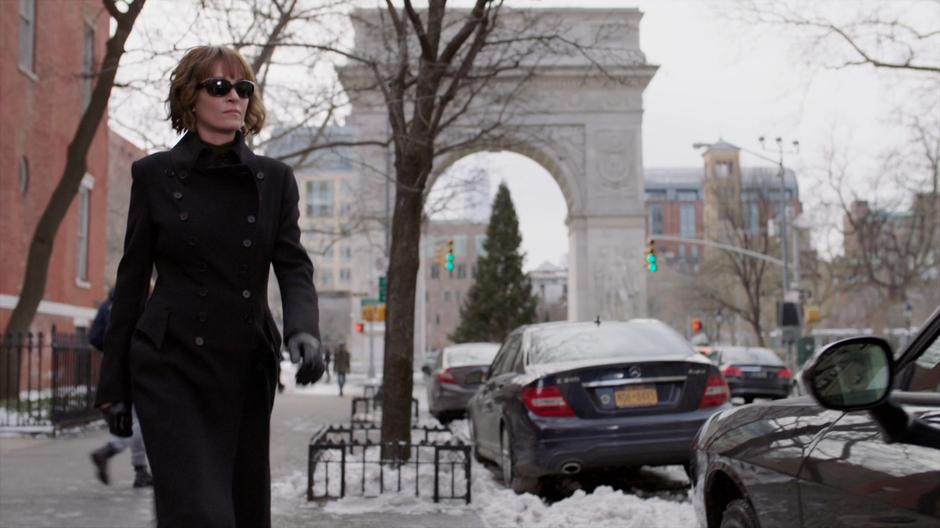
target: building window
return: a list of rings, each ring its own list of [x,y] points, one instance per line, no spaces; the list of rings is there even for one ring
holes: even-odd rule
[[[449,290],[445,290],[444,293],[444,300],[445,302],[449,302],[451,299],[450,291]]]
[[[331,245],[328,245],[323,251],[323,258],[327,260],[333,260],[334,254],[333,247],[335,246]]]
[[[308,181],[306,184],[306,215],[309,217],[328,217],[333,215],[333,181]]]
[[[317,286],[321,287],[331,285],[333,282],[333,270],[329,268],[321,268],[317,270],[316,275]]]
[[[424,239],[425,245],[425,257],[437,257],[437,249],[436,240],[433,235],[425,235]]]
[[[350,216],[352,209],[352,204],[350,203],[344,203],[340,205],[340,215],[343,216]]]
[[[19,65],[25,70],[31,73],[34,73],[36,22],[36,11],[35,0],[20,0],[20,21],[19,44]]]
[[[718,178],[727,178],[731,173],[731,169],[732,163],[728,161],[724,161],[716,163],[715,168],[715,173]]]
[[[457,273],[458,279],[465,279],[466,277],[466,265],[464,264],[458,264],[457,267]]]
[[[454,247],[454,251],[455,257],[459,258],[466,256],[467,244],[467,235],[456,235],[453,237]]]
[[[350,268],[341,268],[339,273],[340,279],[341,282],[348,283],[351,279],[351,272]]]
[[[745,229],[748,234],[755,234],[759,232],[760,217],[759,212],[759,203],[751,201],[753,202],[745,202]]]
[[[431,278],[434,279],[439,279],[440,277],[440,265],[435,263],[431,265]]]
[[[667,192],[664,190],[656,190],[654,191],[646,191],[646,201],[651,202],[662,202],[666,201],[667,196]]]
[[[21,193],[24,194],[28,191],[29,183],[29,171],[28,162],[25,157],[21,159],[19,171],[19,185]]]
[[[676,190],[676,200],[681,201],[698,201],[698,190]]]
[[[440,314],[435,314],[435,323],[436,325],[440,325]]]
[[[680,236],[687,238],[694,238],[696,235],[696,208],[694,204],[684,203],[680,205]]]
[[[477,257],[481,257],[486,255],[486,251],[484,245],[486,241],[486,235],[475,235],[475,248]]]
[[[81,92],[83,112],[86,109],[90,102],[93,88],[95,75],[94,68],[94,57],[95,31],[94,27],[86,23],[84,27],[83,58],[83,74]]]
[[[352,260],[352,248],[348,246],[344,246],[340,248],[341,258],[343,262],[348,262]]]
[[[663,204],[659,203],[653,203],[649,205],[649,224],[650,234],[663,234],[663,221],[664,215],[663,208]]]
[[[90,194],[91,190],[86,186],[82,186],[79,193],[79,212],[77,266],[77,280],[88,283],[89,232],[90,216]]]

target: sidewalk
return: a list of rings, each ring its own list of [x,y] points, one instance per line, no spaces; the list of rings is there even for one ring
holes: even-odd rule
[[[132,489],[133,474],[128,453],[122,453],[110,461],[112,486],[104,486],[95,479],[89,453],[107,441],[107,432],[100,428],[56,438],[0,438],[0,528],[150,528],[155,526],[151,490]],[[323,424],[344,422],[349,420],[350,399],[326,394],[284,394],[277,396],[272,421],[271,469],[272,473],[272,519],[274,527],[388,527],[422,527],[475,528],[485,526],[474,512],[407,514],[374,513],[334,514],[323,512],[323,506],[308,503],[300,491],[306,483],[307,444],[313,431]],[[358,395],[362,389],[351,386],[349,393]],[[322,387],[317,393],[329,391]]]

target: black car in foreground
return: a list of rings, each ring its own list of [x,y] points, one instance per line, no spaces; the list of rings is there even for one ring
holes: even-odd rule
[[[467,407],[474,452],[478,459],[488,459],[499,464],[505,483],[517,492],[538,492],[542,477],[572,475],[587,471],[644,465],[688,464],[692,441],[703,422],[713,413],[729,405],[728,387],[716,366],[692,349],[686,340],[666,325],[656,320],[632,320],[628,322],[547,323],[520,327],[508,336],[489,369],[488,378]]]
[[[745,403],[750,403],[756,398],[765,398],[778,399],[787,397],[790,392],[793,374],[773,350],[761,347],[737,346],[714,346],[708,358],[717,363],[729,386],[732,397],[742,397]]]
[[[940,527],[940,313],[938,309],[895,363],[889,344],[876,337],[852,338],[833,343],[820,352],[803,371],[803,382],[810,395],[728,409],[707,420],[696,441],[693,462],[693,501],[700,527]]]

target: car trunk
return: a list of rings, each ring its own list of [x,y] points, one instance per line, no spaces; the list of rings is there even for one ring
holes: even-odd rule
[[[713,366],[699,362],[688,361],[637,362],[588,367],[555,374],[555,380],[569,404],[578,416],[585,418],[619,417],[634,415],[688,412],[697,409],[704,392],[709,373],[716,372]]]
[[[731,366],[738,368],[741,372],[740,378],[747,380],[761,381],[764,380],[777,380],[780,371],[786,367],[780,366],[776,366],[749,364],[734,364]]]

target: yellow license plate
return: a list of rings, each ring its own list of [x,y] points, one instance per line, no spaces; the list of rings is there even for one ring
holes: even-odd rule
[[[624,408],[656,405],[658,402],[658,396],[655,388],[648,386],[636,386],[634,387],[628,387],[615,391],[615,403],[618,408]]]

